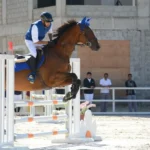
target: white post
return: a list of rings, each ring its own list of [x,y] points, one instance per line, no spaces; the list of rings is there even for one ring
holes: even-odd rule
[[[135,6],[135,0],[132,0],[132,6]]]
[[[45,90],[44,92],[46,93],[44,93],[46,97],[46,100],[50,100],[51,99],[52,100],[53,89],[49,90]],[[52,105],[43,106],[45,107],[45,115],[50,116],[52,113]]]
[[[59,1],[61,0],[56,0],[56,16],[62,17],[65,16],[66,6],[66,0],[63,0]]]
[[[76,96],[76,97],[73,101],[73,106],[74,106],[73,110],[74,122],[74,134],[79,132],[80,128],[80,89],[79,91]],[[77,76],[80,80],[80,59],[78,58],[72,58],[71,61],[72,68],[72,72],[76,73]]]
[[[30,116],[35,116],[35,106],[30,106]],[[30,91],[30,101],[34,101],[32,100],[36,98],[33,98],[32,94],[34,94],[34,91]]]
[[[113,87],[112,92],[113,101],[112,104],[112,111],[115,112],[115,89]]]
[[[66,113],[68,117],[68,119],[66,123],[66,129],[68,130],[68,134],[67,137],[71,135],[72,133],[72,100],[71,100],[69,101],[68,101],[66,106],[65,109]],[[71,86],[66,86],[65,89],[65,94],[68,92]]]
[[[33,2],[34,4],[33,0],[28,0],[28,20],[31,21],[32,21],[33,17]]]
[[[7,12],[6,14],[7,10],[7,5],[6,7],[7,3],[6,0],[2,0],[2,12],[3,16],[2,14],[2,20],[3,24],[6,24],[6,20]]]
[[[14,56],[12,55],[5,55],[6,61],[6,104],[7,116],[6,114],[7,118],[6,117],[7,125],[6,132],[7,138],[7,142],[11,143],[12,145],[14,141]]]
[[[5,79],[5,73],[4,75],[5,71],[5,66],[4,68],[5,64],[5,60],[2,58],[4,58],[3,55],[0,55],[0,111],[1,109],[0,118],[0,146],[3,142],[4,144],[4,115],[5,115],[4,110],[5,104],[4,106],[5,97],[4,93],[5,95],[5,87],[4,89],[5,85],[4,83]]]

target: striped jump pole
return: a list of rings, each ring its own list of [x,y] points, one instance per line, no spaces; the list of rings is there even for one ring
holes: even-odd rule
[[[32,138],[42,136],[53,135],[64,134],[68,134],[68,133],[67,129],[63,129],[65,130],[55,130],[48,132],[36,133],[32,134],[34,133],[20,134],[15,134],[15,140],[20,139],[28,138]]]
[[[0,107],[1,111],[0,116],[0,145],[6,144],[8,143],[13,145],[14,139],[14,56],[12,55],[0,55],[0,100]],[[7,111],[6,112],[6,116],[5,113],[5,106]],[[5,90],[6,88],[6,92],[5,94]]]
[[[15,118],[14,121],[16,123],[26,122],[41,121],[46,121],[44,120],[49,121],[60,121],[62,119],[66,119],[67,121],[68,117],[65,113],[64,115],[57,115],[43,116],[28,117]]]
[[[14,103],[15,107],[20,107],[35,106],[50,105],[64,104],[63,100],[46,100],[48,101],[40,100],[35,100],[31,101],[15,101]]]

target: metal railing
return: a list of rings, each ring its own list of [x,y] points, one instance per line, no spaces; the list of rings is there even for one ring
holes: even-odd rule
[[[147,99],[133,99],[135,100],[131,99],[116,99],[116,90],[150,90],[150,87],[111,87],[107,88],[99,87],[95,87],[94,90],[96,90],[107,89],[112,90],[112,99],[100,99],[92,100],[92,102],[112,102],[112,112],[93,112],[93,114],[118,114],[123,115],[127,114],[131,115],[129,114],[136,115],[146,115],[150,114],[150,108],[148,112],[138,112],[140,111],[134,112],[116,112],[116,103],[119,102],[125,102],[123,103],[127,102],[125,103],[130,102],[140,102],[145,103],[149,102],[150,104],[150,99],[146,100]],[[82,88],[79,89],[82,90],[86,90],[84,89],[88,90],[88,89],[90,90],[91,88],[82,87]],[[82,99],[81,99],[81,101],[86,101]]]

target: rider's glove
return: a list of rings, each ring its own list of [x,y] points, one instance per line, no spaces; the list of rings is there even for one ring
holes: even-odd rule
[[[55,43],[52,41],[48,41],[48,45],[51,47],[54,47]]]

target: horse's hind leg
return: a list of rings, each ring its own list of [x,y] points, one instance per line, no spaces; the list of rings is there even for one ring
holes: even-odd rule
[[[75,73],[71,73],[72,79],[72,81],[71,92],[68,92],[63,99],[64,103],[65,102],[73,98],[75,98],[81,84],[81,82],[77,77]]]

